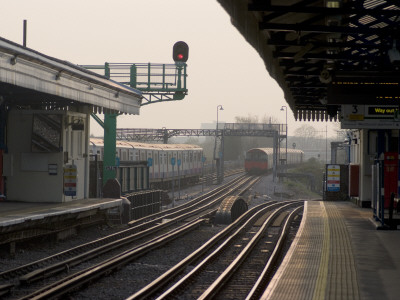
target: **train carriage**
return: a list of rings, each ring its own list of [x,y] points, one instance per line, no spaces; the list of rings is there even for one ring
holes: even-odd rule
[[[274,153],[273,148],[254,148],[246,151],[245,164],[245,171],[249,173],[264,173],[269,171],[273,169],[273,157]],[[287,149],[287,164],[290,165],[298,164],[303,162],[304,153],[302,150],[294,149]],[[286,149],[285,152],[280,154],[284,158],[286,154]]]
[[[252,149],[251,149],[246,152],[245,163],[245,171],[249,173],[262,173],[266,172],[271,169],[272,169],[273,165],[273,149],[271,148],[254,148]]]
[[[182,185],[197,182],[201,174],[201,170],[202,166],[201,159],[203,155],[203,149],[196,145],[182,144],[151,144],[138,142],[116,141],[116,156],[119,160],[121,165],[131,162],[147,162],[152,161],[149,165],[149,173],[150,187],[157,188],[170,187],[173,181],[177,181],[179,176]],[[99,161],[103,161],[104,151],[104,143],[103,139],[95,138],[91,138],[90,143],[90,153],[97,156]],[[176,159],[174,167],[171,162],[172,157]],[[128,181],[121,178],[123,183]],[[122,170],[122,174],[127,170]],[[127,179],[130,176],[126,175]]]

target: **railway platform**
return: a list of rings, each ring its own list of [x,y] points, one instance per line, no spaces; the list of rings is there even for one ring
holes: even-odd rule
[[[23,240],[51,234],[56,234],[59,239],[74,233],[77,229],[77,227],[98,222],[103,222],[107,221],[109,210],[118,210],[122,205],[122,199],[100,198],[92,198],[60,203],[44,203],[5,201],[0,201],[0,245],[11,244],[10,252],[13,253],[15,249],[15,243]]]
[[[400,299],[400,231],[394,230],[377,230],[378,226],[373,222],[371,209],[361,208],[350,202],[335,202],[307,201],[305,207],[303,220],[292,246],[283,262],[263,295],[262,299],[276,300],[281,299],[381,299]]]

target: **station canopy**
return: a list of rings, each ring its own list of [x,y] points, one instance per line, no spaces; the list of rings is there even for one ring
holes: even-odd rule
[[[257,51],[264,61],[269,74],[273,77],[284,91],[285,98],[293,112],[296,119],[319,120],[336,120],[342,104],[400,104],[400,71],[400,3],[396,0],[271,0],[218,0],[231,17],[231,22]]]
[[[2,38],[0,38],[0,105],[5,105],[10,108],[48,110],[81,110],[83,106],[85,112],[94,113],[139,114],[140,105],[143,97],[140,91],[121,84],[95,73],[68,62],[45,55]]]

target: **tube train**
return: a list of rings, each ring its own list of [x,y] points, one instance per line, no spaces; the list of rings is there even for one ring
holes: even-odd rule
[[[178,180],[178,175],[182,185],[198,182],[202,172],[202,165],[203,149],[196,145],[182,144],[151,144],[138,142],[116,141],[116,154],[117,160],[121,166],[134,162],[146,162],[149,167],[149,182],[151,188],[157,188],[170,187],[174,179]],[[89,147],[90,155],[97,156],[97,160],[103,161],[104,151],[104,143],[103,139],[95,138],[91,138]]]
[[[245,164],[245,171],[249,173],[262,173],[267,172],[273,168],[273,148],[254,148],[246,151]],[[287,165],[291,165],[298,164],[303,162],[304,154],[303,150],[293,149],[287,149]]]

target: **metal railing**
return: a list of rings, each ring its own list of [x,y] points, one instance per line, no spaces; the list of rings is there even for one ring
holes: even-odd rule
[[[82,65],[82,67],[91,70],[104,70],[104,76],[119,83],[126,85],[141,91],[146,101],[141,104],[142,106],[147,104],[164,101],[182,100],[188,92],[187,85],[187,63],[162,64],[142,63],[106,63],[103,65]]]

